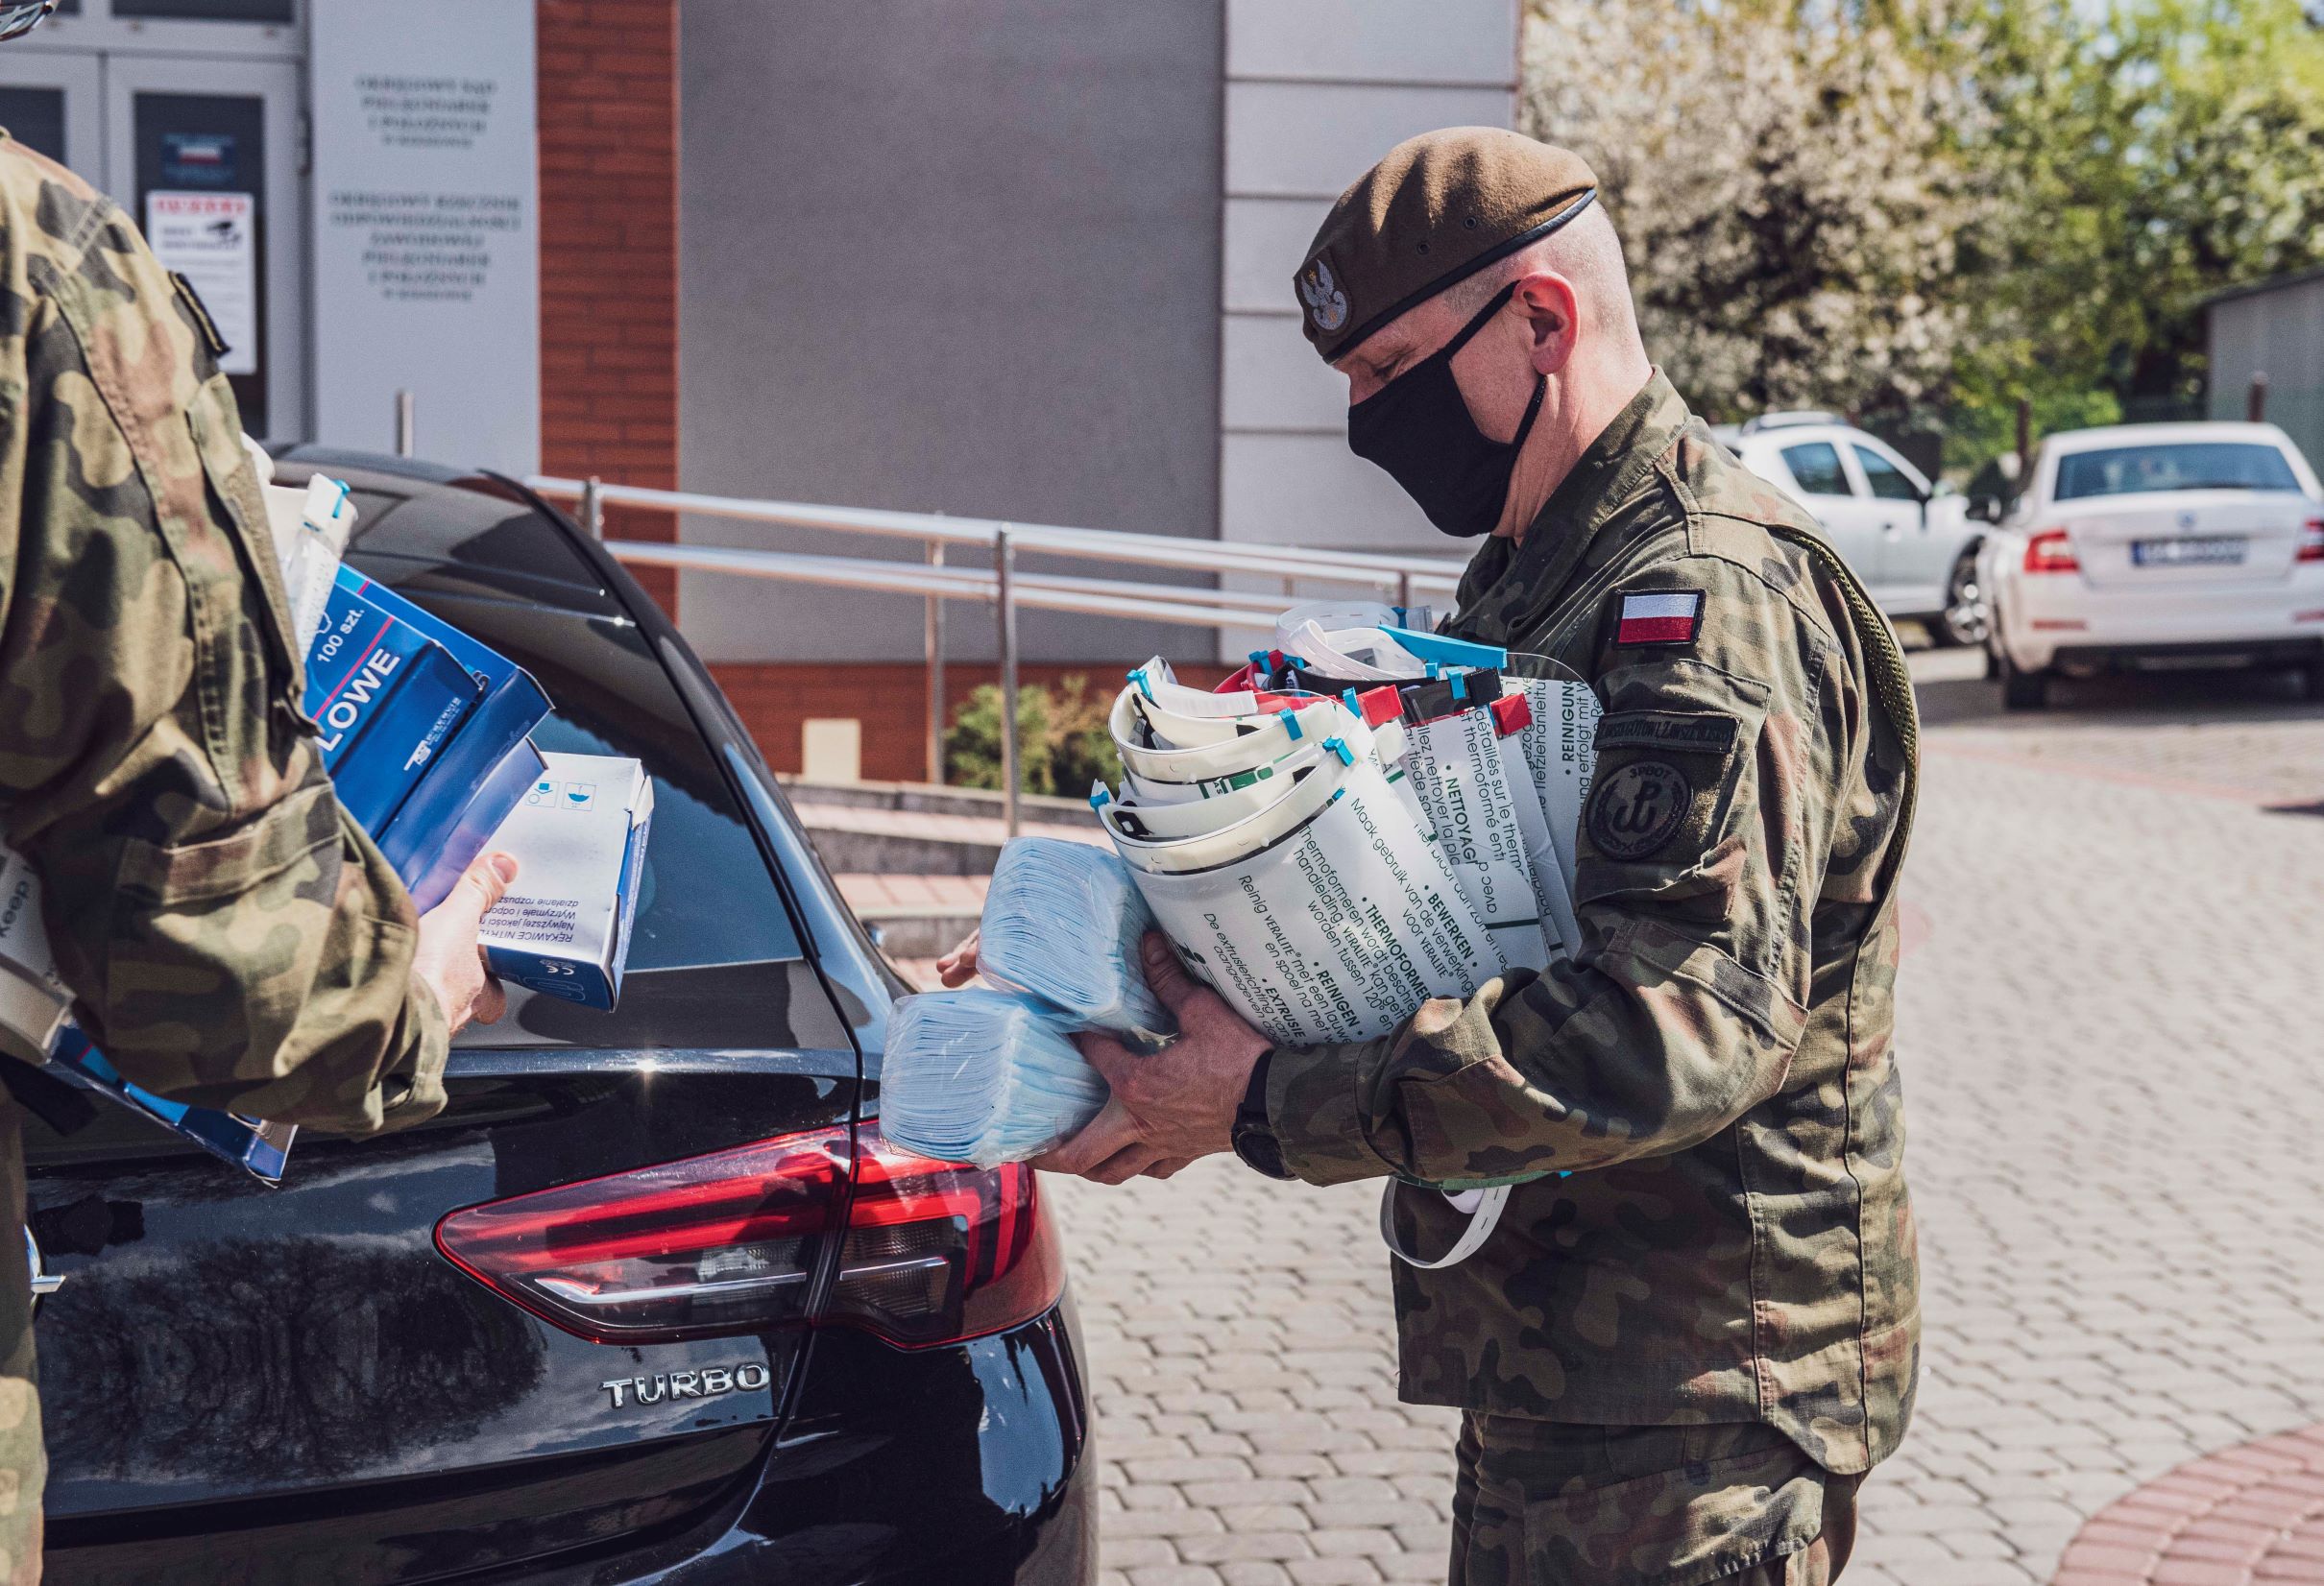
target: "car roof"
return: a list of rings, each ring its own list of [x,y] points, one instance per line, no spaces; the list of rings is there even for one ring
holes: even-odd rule
[[[1755,435],[1767,431],[1823,426],[1848,427],[1843,416],[1825,410],[1778,410],[1765,413],[1744,421],[1741,428],[1744,433]]]
[[[317,472],[346,481],[359,518],[348,551],[353,559],[397,563],[393,585],[440,589],[443,592],[510,598],[593,616],[620,617],[627,610],[578,543],[578,533],[556,510],[512,479],[476,469],[465,472],[420,461],[315,446],[296,446],[276,459],[276,484],[299,487]]]
[[[2140,445],[2164,445],[2206,442],[2249,443],[2288,446],[2288,438],[2275,424],[2221,421],[2124,424],[2053,433],[2044,438],[2044,445],[2057,452],[2066,453]]]
[[[1771,428],[1745,431],[1740,438],[1740,444],[1772,446],[1779,449],[1809,443],[1877,438],[1840,420],[1823,421],[1787,423]]]

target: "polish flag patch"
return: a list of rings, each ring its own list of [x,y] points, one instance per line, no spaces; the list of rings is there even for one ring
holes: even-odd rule
[[[1694,641],[1699,626],[1705,597],[1703,590],[1671,590],[1625,594],[1622,598],[1615,639],[1617,645],[1683,644]]]

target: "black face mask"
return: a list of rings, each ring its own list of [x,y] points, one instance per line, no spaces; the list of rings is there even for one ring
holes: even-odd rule
[[[1545,397],[1546,376],[1540,374],[1515,437],[1507,443],[1493,441],[1478,429],[1449,365],[1457,352],[1513,299],[1515,281],[1499,291],[1444,347],[1348,410],[1350,450],[1388,471],[1443,534],[1464,538],[1489,534],[1499,523],[1516,459]]]

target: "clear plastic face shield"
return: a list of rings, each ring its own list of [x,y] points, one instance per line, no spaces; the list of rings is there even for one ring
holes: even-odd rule
[[[21,3],[0,4],[0,43],[16,38],[29,32],[54,12],[59,0],[21,0]]]

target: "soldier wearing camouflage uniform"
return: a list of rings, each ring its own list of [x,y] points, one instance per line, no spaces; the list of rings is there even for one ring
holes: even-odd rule
[[[1860,1477],[1896,1447],[1908,1419],[1919,1348],[1916,1262],[1892,1040],[1900,872],[1916,788],[1916,723],[1908,678],[1889,628],[1799,507],[1728,456],[1639,349],[1618,250],[1581,159],[1504,132],[1465,128],[1405,143],[1338,201],[1296,279],[1307,336],[1351,382],[1350,444],[1392,472],[1448,533],[1493,533],[1465,574],[1450,634],[1557,661],[1591,684],[1603,707],[1573,892],[1584,941],[1573,961],[1502,976],[1465,1001],[1439,999],[1380,1041],[1275,1051],[1163,955],[1148,963],[1189,1034],[1159,1058],[1086,1044],[1117,1092],[1104,1116],[1043,1164],[1114,1182],[1217,1149],[1225,1110],[1235,1150],[1260,1170],[1325,1185],[1390,1173],[1417,1187],[1516,1185],[1490,1238],[1455,1265],[1394,1268],[1403,1398],[1462,1408],[1451,1578],[1456,1586],[1578,1582],[1822,1586],[1846,1564]],[[1396,1200],[1405,1249],[1447,1251],[1467,1219],[1445,1196],[1407,1188]]]
[[[68,171],[0,135],[0,833],[39,874],[49,942],[83,1025],[127,1079],[175,1099],[356,1135],[424,1120],[441,1108],[448,1034],[471,1016],[496,1017],[498,1000],[475,955],[475,925],[515,871],[505,855],[487,855],[424,923],[376,849],[336,802],[299,703],[303,683],[264,507],[206,318],[114,206]],[[38,1579],[43,1455],[35,1382],[22,1158],[17,1105],[0,1106],[0,1582]],[[0,8],[0,38],[16,12],[36,22],[45,7]]]

